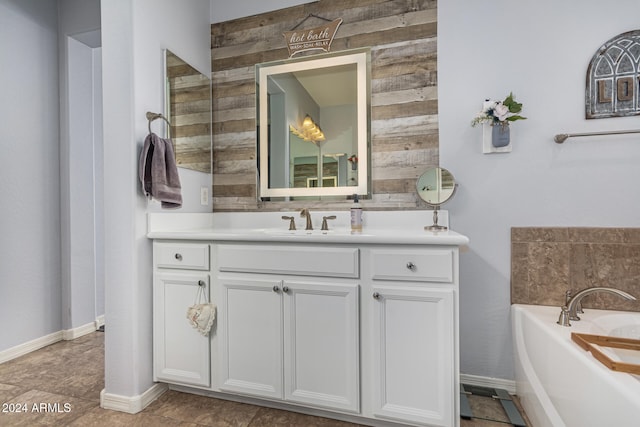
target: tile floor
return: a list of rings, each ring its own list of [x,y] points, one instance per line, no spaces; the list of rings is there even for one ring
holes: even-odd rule
[[[174,391],[167,392],[141,412],[135,415],[102,409],[99,405],[99,395],[104,386],[104,333],[96,332],[71,341],[60,342],[0,365],[0,426],[110,426],[147,426],[151,427],[174,426],[186,427],[213,426],[273,427],[278,426],[301,427],[354,427],[358,425],[328,419],[182,393]],[[461,420],[461,427],[504,427],[506,419],[499,407],[489,398],[470,399],[474,414],[494,421],[482,419]]]

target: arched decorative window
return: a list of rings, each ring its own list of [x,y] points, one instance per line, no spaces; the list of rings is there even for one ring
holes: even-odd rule
[[[607,42],[599,49],[593,57],[587,70],[586,107],[586,119],[640,115],[640,29],[620,34]]]

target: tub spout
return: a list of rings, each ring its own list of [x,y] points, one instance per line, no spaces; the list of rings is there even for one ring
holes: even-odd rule
[[[626,292],[614,288],[602,287],[592,287],[580,291],[573,296],[570,300],[567,307],[568,315],[569,320],[580,320],[577,314],[578,307],[581,305],[582,298],[590,294],[595,293],[602,292],[614,294],[629,300],[637,300],[634,296]],[[568,321],[566,322],[562,322],[563,326],[571,326]],[[565,311],[563,306],[563,312]],[[561,318],[563,317],[561,313]]]

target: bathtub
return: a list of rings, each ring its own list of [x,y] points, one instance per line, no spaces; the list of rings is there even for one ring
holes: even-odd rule
[[[515,364],[516,391],[528,416],[534,427],[635,427],[640,426],[640,376],[610,370],[571,340],[571,332],[624,337],[640,339],[640,313],[590,309],[586,309],[581,321],[572,321],[572,327],[564,327],[556,324],[560,311],[559,307],[523,305],[512,305],[511,309]],[[602,348],[611,359],[640,364],[639,352]]]

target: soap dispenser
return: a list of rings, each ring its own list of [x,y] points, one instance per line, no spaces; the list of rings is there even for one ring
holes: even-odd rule
[[[351,230],[357,232],[362,230],[362,208],[359,203],[359,199],[357,194],[353,194],[354,203],[350,210],[351,220]]]

